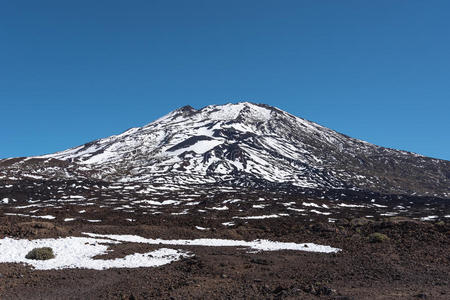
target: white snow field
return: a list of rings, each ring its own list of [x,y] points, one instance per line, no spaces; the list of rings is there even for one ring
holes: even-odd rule
[[[291,250],[330,253],[337,253],[341,249],[310,243],[302,244],[278,242],[266,240],[257,240],[249,242],[236,240],[214,239],[174,240],[149,239],[134,235],[105,235],[89,233],[84,233],[87,237],[72,237],[29,240],[25,239],[15,239],[7,237],[0,239],[0,263],[23,263],[28,264],[39,270],[82,268],[100,270],[115,268],[126,268],[155,267],[163,265],[191,256],[191,253],[184,250],[179,250],[164,248],[145,253],[137,253],[114,259],[94,259],[95,256],[108,254],[108,245],[124,243],[142,243],[154,245],[156,244],[178,246],[236,247],[243,247],[255,251],[266,251]],[[24,258],[31,249],[41,247],[51,247],[56,257],[48,260],[33,260]]]
[[[5,263],[25,263],[31,265],[36,269],[41,270],[77,268],[83,268],[100,270],[114,268],[157,267],[177,260],[190,255],[185,251],[163,248],[143,254],[138,253],[115,259],[92,259],[98,255],[107,254],[108,244],[114,244],[121,243],[109,240],[80,237],[70,237],[54,239],[40,239],[34,240],[18,239],[14,239],[6,237],[0,240],[0,262]],[[55,259],[43,260],[33,260],[24,258],[31,249],[39,247],[51,247],[55,255]]]
[[[341,249],[312,243],[301,243],[301,244],[289,242],[279,242],[267,240],[256,240],[248,242],[249,241],[221,239],[210,239],[206,238],[189,240],[181,240],[149,239],[134,235],[108,235],[89,233],[82,233],[91,237],[99,238],[110,239],[116,242],[127,242],[151,244],[174,245],[199,246],[216,247],[241,247],[250,248],[251,250],[264,251],[292,250],[314,252],[335,253]]]

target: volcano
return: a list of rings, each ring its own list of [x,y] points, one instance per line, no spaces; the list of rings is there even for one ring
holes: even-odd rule
[[[121,134],[101,139],[57,153],[34,157],[0,160],[0,178],[33,178],[51,180],[99,180],[108,182],[162,184],[185,188],[194,185],[218,185],[232,187],[252,187],[258,189],[275,189],[288,191],[300,188],[358,190],[395,194],[431,196],[450,198],[450,162],[427,157],[413,153],[381,147],[353,138],[267,105],[244,102],[235,104],[211,105],[198,110],[186,105],[145,126],[130,129]]]

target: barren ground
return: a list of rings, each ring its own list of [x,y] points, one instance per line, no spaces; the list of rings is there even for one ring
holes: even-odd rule
[[[228,212],[222,212],[208,217],[195,215],[155,215],[138,218],[133,222],[124,221],[128,214],[118,211],[112,213],[108,210],[96,209],[88,218],[106,220],[101,223],[90,223],[83,220],[64,222],[60,214],[56,220],[42,220],[16,216],[5,216],[0,218],[0,232],[2,236],[33,239],[47,237],[82,236],[82,232],[117,234],[133,234],[151,238],[221,238],[245,240],[265,239],[303,243],[310,242],[341,248],[340,252],[333,254],[292,251],[281,251],[249,253],[243,249],[232,247],[173,246],[177,249],[184,249],[194,253],[192,257],[156,268],[116,269],[102,270],[70,269],[43,271],[19,264],[0,264],[0,295],[2,299],[224,299],[238,298],[245,299],[450,299],[450,220],[424,222],[406,217],[379,217],[372,219],[353,217],[341,218],[335,222],[317,219],[312,221],[292,216],[280,218],[253,220],[237,220],[233,226],[222,226],[221,222],[229,221]],[[115,258],[138,252],[143,253],[159,246],[130,243],[111,247],[114,251],[104,257]],[[376,231],[388,236],[389,240],[372,244],[367,237]],[[194,226],[201,226],[209,230],[199,230]],[[83,207],[72,207],[75,212]]]

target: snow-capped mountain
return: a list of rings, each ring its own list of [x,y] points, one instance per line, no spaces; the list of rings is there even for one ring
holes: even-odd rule
[[[146,182],[154,184],[172,184],[184,186],[195,184],[216,184],[232,186],[249,186],[257,188],[270,188],[279,186],[336,189],[359,189],[387,193],[398,193],[450,197],[450,162],[421,156],[413,153],[384,148],[352,138],[270,106],[245,102],[235,104],[213,105],[197,110],[189,106],[182,107],[143,127],[130,129],[121,134],[98,140],[61,152],[37,157],[0,160],[0,178],[77,179],[82,178],[112,182]]]

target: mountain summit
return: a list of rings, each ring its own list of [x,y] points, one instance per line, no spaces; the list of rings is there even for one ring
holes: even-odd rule
[[[82,178],[112,182],[132,182],[186,186],[194,184],[219,184],[225,186],[244,186],[258,188],[268,188],[287,187],[366,190],[378,192],[435,196],[446,198],[450,197],[450,162],[426,157],[408,152],[384,148],[347,136],[268,105],[244,102],[235,104],[211,105],[198,110],[188,106],[182,107],[143,127],[130,129],[121,134],[98,140],[64,151],[39,157],[10,159],[0,161],[0,175],[5,178],[27,176],[56,179]]]

